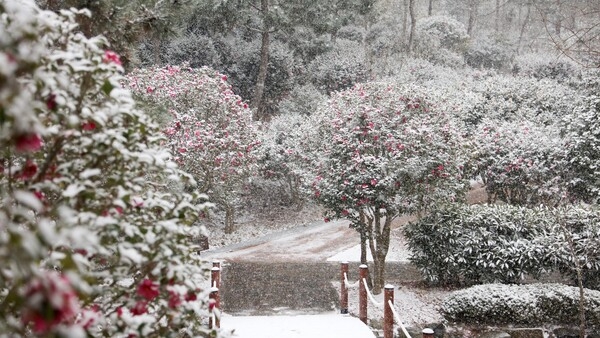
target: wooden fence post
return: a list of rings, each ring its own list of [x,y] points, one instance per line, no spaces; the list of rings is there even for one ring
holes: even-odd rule
[[[367,325],[367,292],[365,282],[368,277],[368,266],[364,264],[359,266],[359,319]]]
[[[342,262],[341,265],[341,285],[340,304],[341,314],[348,314],[348,288],[346,285],[345,280],[347,279],[348,271],[348,262]]]
[[[384,338],[394,338],[394,317],[391,305],[392,306],[394,302],[394,286],[387,284],[384,289],[384,322],[383,324]]]
[[[434,332],[433,330],[429,328],[424,328],[422,332],[422,337],[425,338],[434,338]]]
[[[214,319],[214,328],[220,328],[220,312],[218,307],[216,306],[218,297],[219,297],[219,292],[218,288],[214,287],[212,287],[209,296],[209,329],[213,329],[213,317]]]
[[[221,285],[220,284],[220,265],[217,261],[217,266],[214,266],[215,264],[213,261],[213,267],[211,270],[211,287],[213,287],[217,289],[220,289]],[[220,303],[220,296],[219,292],[217,292],[215,300],[215,306],[219,309],[221,308]]]

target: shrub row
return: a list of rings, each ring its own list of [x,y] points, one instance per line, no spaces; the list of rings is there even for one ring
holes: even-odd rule
[[[442,313],[447,321],[461,323],[476,323],[486,325],[501,325],[505,324],[520,325],[537,325],[541,324],[572,325],[579,322],[579,288],[558,284],[538,284],[518,285],[486,284],[455,291],[442,302]],[[586,325],[590,328],[600,327],[600,291],[585,289],[585,305]]]
[[[411,261],[420,269],[427,281],[434,283],[457,285],[496,282],[515,283],[527,276],[535,278],[546,272],[557,271],[573,278],[576,274],[574,256],[581,262],[586,287],[597,288],[600,284],[600,225],[600,215],[597,211],[578,207],[558,209],[516,207],[508,205],[455,205],[438,209],[416,222],[409,224],[405,229],[405,235],[412,253]],[[574,247],[571,251],[570,241]]]

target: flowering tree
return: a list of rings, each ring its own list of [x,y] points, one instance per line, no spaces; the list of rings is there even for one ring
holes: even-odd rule
[[[259,145],[256,132],[251,120],[251,112],[241,98],[233,93],[231,86],[226,82],[228,77],[208,68],[195,69],[187,67],[174,67],[169,66],[161,68],[137,69],[128,75],[127,80],[134,93],[149,103],[166,106],[173,118],[163,130],[168,139],[167,144],[176,155],[175,160],[198,181],[203,182],[198,191],[208,194],[211,200],[223,207],[226,213],[225,232],[230,234],[234,229],[234,203],[253,168],[255,161],[254,148]]]
[[[326,218],[347,218],[368,243],[374,262],[374,292],[380,292],[384,283],[385,259],[388,250],[392,219],[404,214],[422,214],[434,204],[462,200],[466,186],[462,174],[460,148],[460,138],[450,120],[427,100],[423,90],[416,87],[403,87],[380,83],[360,85],[334,95],[328,105],[319,112],[323,127],[317,131],[321,141],[321,147],[311,173],[313,194],[317,201],[327,209]]]
[[[205,337],[218,334],[200,326],[201,320],[208,317],[207,266],[189,253],[189,240],[199,229],[186,226],[194,220],[203,204],[201,196],[168,191],[164,186],[171,180],[191,185],[192,179],[178,170],[169,153],[160,149],[161,136],[155,124],[136,108],[129,92],[119,87],[121,67],[119,56],[103,49],[107,41],[103,38],[87,38],[78,32],[74,17],[87,11],[63,11],[59,14],[41,10],[30,0],[0,0],[0,135],[0,262],[0,332],[13,336],[76,337],[100,336],[109,337],[157,337],[186,336]]]

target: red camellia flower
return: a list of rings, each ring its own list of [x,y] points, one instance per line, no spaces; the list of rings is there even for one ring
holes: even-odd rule
[[[182,302],[182,300],[179,294],[173,291],[169,291],[169,293],[168,306],[173,309],[174,309],[180,306]]]
[[[16,151],[21,152],[33,152],[39,150],[42,146],[42,140],[39,134],[25,134],[24,135],[20,135],[16,137],[15,141],[15,145]]]
[[[17,177],[23,180],[28,180],[34,177],[37,172],[38,167],[36,163],[30,160],[27,160],[21,171],[17,174]]]
[[[140,315],[146,313],[147,311],[147,302],[145,301],[138,301],[130,311],[134,316]]]
[[[330,218],[324,218],[324,222],[326,223],[330,222]]]
[[[80,309],[77,296],[71,286],[70,282],[63,276],[54,271],[50,271],[43,275],[33,279],[27,284],[25,292],[25,301],[21,318],[22,323],[26,325],[32,324],[32,330],[37,334],[44,335],[50,332],[59,324],[70,322],[74,320]]]
[[[122,65],[119,55],[114,52],[110,50],[106,50],[104,54],[103,62],[108,63],[114,63],[120,66]]]
[[[95,129],[96,128],[96,124],[92,121],[87,121],[82,124],[82,130],[90,131]]]
[[[185,301],[196,301],[197,299],[197,295],[194,293],[191,292],[189,293],[185,296]]]
[[[46,102],[45,102],[48,109],[52,111],[56,110],[57,106],[56,100],[56,96],[55,94],[51,94],[46,98]]]
[[[225,75],[222,75],[221,79],[224,81],[227,81],[228,79],[229,78]]]
[[[157,297],[159,294],[159,285],[153,282],[152,280],[148,279],[144,279],[140,284],[138,287],[137,291],[138,295],[139,295],[146,299],[150,301]]]

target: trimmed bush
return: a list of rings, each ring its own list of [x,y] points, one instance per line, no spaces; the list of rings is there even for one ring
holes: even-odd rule
[[[405,235],[412,253],[411,260],[421,271],[426,280],[433,283],[458,285],[495,282],[516,283],[527,275],[536,278],[542,273],[550,271],[559,271],[572,278],[575,278],[575,258],[582,264],[585,287],[596,288],[600,285],[597,275],[600,269],[600,216],[597,209],[587,209],[579,207],[556,209],[519,207],[508,205],[455,205],[435,210],[418,221],[410,224],[405,229]],[[576,257],[568,247],[571,238]]]
[[[539,284],[513,285],[494,284],[480,285],[454,292],[442,302],[442,314],[447,321],[458,323],[476,323],[484,325],[501,325],[505,324],[520,325],[538,325],[542,324],[571,325],[578,322],[579,288],[558,284]],[[589,329],[600,327],[600,291],[585,289],[585,301],[586,323]]]

